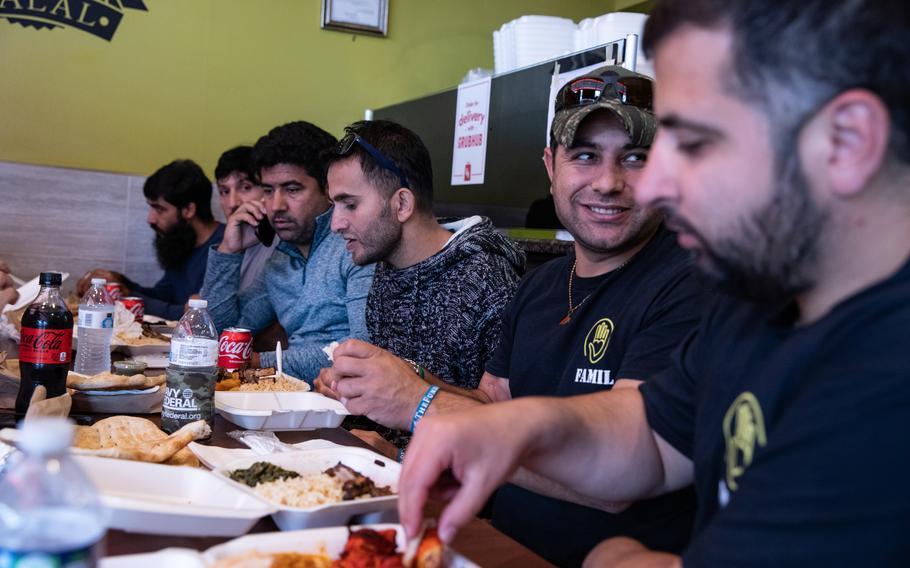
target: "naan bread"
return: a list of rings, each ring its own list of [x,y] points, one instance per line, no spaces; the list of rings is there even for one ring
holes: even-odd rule
[[[99,431],[89,426],[80,426],[76,425],[74,431],[74,439],[72,445],[74,447],[86,449],[99,449],[102,447],[100,441],[100,436]]]
[[[128,376],[106,372],[91,376],[81,375],[70,371],[67,377],[67,387],[78,390],[138,390],[163,385],[166,380],[166,375],[147,376],[143,374],[139,374]]]
[[[211,435],[211,429],[205,421],[197,421],[186,425],[169,436],[147,419],[128,416],[115,416],[100,421],[89,427],[77,427],[74,443],[75,453],[105,457],[177,465],[199,466],[199,461],[186,446],[194,440]]]

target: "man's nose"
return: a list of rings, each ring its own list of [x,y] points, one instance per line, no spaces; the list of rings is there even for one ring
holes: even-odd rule
[[[595,191],[601,193],[611,193],[619,191],[623,188],[624,184],[623,172],[620,166],[605,164],[598,168],[596,177],[591,184],[591,188]]]
[[[275,189],[272,193],[269,199],[271,205],[271,209],[275,211],[283,211],[285,208],[286,202],[284,194],[280,189]]]
[[[228,195],[227,204],[230,211],[232,214],[238,208],[241,202],[237,194],[236,190],[231,190]]]
[[[332,232],[340,232],[346,229],[349,224],[347,220],[344,215],[339,213],[338,207],[334,207],[332,212],[330,228]]]
[[[664,201],[674,201],[677,197],[677,184],[674,180],[676,176],[673,167],[673,158],[666,141],[659,132],[648,155],[648,160],[644,170],[636,185],[635,192],[636,201],[643,206],[652,207]]]

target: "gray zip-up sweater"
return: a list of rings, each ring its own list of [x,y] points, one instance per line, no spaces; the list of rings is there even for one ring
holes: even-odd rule
[[[317,217],[315,231],[308,258],[292,243],[280,242],[256,282],[250,287],[238,293],[243,253],[225,254],[213,248],[209,254],[206,279],[206,287],[209,310],[219,331],[234,326],[259,331],[277,319],[288,334],[289,349],[284,353],[283,364],[287,373],[310,382],[317,376],[320,369],[330,364],[321,348],[331,342],[352,338],[369,339],[365,321],[365,306],[373,275],[373,265],[360,267],[354,264],[342,238],[329,230],[332,209]],[[260,353],[262,367],[276,366],[275,352]]]

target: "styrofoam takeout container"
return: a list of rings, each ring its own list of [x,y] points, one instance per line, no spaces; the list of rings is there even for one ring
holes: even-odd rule
[[[254,489],[242,483],[231,480],[227,475],[233,470],[249,468],[253,463],[264,461],[304,475],[321,473],[340,462],[372,479],[379,486],[389,486],[394,494],[389,496],[359,499],[309,508],[300,508],[277,505],[272,517],[280,529],[286,531],[317,527],[348,524],[352,517],[360,515],[376,515],[363,520],[370,522],[397,520],[398,482],[401,470],[400,464],[368,449],[352,448],[333,448],[288,452],[259,456],[253,456],[233,461],[214,472],[243,491],[256,496]]]
[[[323,553],[334,559],[340,557],[350,532],[347,527],[326,528],[276,533],[266,533],[244,536],[208,549],[202,555],[206,565],[211,565],[226,557],[254,550],[262,552],[293,552],[319,554]],[[370,528],[376,530],[394,529],[397,533],[396,542],[399,551],[403,551],[406,545],[406,539],[403,528],[396,524],[372,524],[367,527],[361,526],[352,527],[351,531],[361,528]]]
[[[341,403],[318,393],[310,392],[259,392],[215,391],[215,407],[218,413],[234,424],[246,429],[283,431],[338,427],[349,413]]]
[[[229,537],[245,534],[261,518],[274,512],[275,507],[237,487],[236,483],[202,469],[87,456],[72,456],[99,491],[102,503],[112,512],[108,527],[138,533],[190,536],[214,536]]]
[[[306,554],[325,554],[335,560],[342,552],[351,531],[368,528],[379,531],[391,529],[396,530],[396,543],[399,551],[403,552],[406,547],[406,539],[403,528],[397,524],[368,524],[349,527],[335,527],[286,532],[265,533],[243,536],[200,552],[178,548],[165,549],[156,553],[115,556],[102,559],[99,568],[159,568],[164,565],[173,568],[203,568],[212,566],[219,561],[234,555],[241,555],[253,550],[267,553],[280,552],[294,552]],[[445,568],[479,568],[475,563],[456,553],[447,558],[444,552]]]

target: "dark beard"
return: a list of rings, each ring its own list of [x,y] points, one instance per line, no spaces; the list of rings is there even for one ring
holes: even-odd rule
[[[363,241],[365,256],[356,263],[362,266],[382,261],[386,261],[396,253],[401,244],[402,234],[401,226],[391,221],[391,210],[387,206],[382,209],[379,219],[375,225],[373,233],[370,237],[369,242]],[[370,246],[373,250],[365,250]]]
[[[197,236],[195,231],[191,224],[184,219],[180,218],[175,226],[165,232],[160,232],[156,229],[156,235],[154,244],[158,261],[161,267],[166,270],[171,269],[178,269],[184,266],[195,249]]]
[[[789,301],[816,285],[812,273],[819,254],[819,246],[828,215],[812,201],[808,183],[800,168],[797,149],[793,147],[783,162],[776,192],[768,204],[740,221],[738,234],[722,239],[710,245],[690,224],[668,212],[670,223],[695,236],[700,241],[701,249],[697,254],[697,264],[707,281],[721,290],[750,301],[773,303]]]

